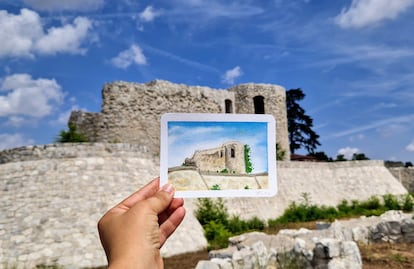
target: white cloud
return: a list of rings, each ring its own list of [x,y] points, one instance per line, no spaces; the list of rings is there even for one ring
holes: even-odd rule
[[[4,79],[0,81],[0,117],[21,115],[40,118],[49,115],[54,110],[56,105],[61,103],[64,97],[64,93],[62,92],[61,87],[54,79],[45,79],[41,78],[37,79],[33,79],[29,74],[14,74],[4,78]]]
[[[10,14],[6,11],[2,10],[0,12],[0,40],[2,40],[2,44],[0,47],[0,57],[5,56],[31,56],[36,40],[44,34],[39,15],[35,12],[26,9],[22,9],[19,15]]]
[[[342,148],[338,150],[338,154],[343,155],[347,159],[352,159],[354,153],[356,153],[360,150],[356,148],[344,147],[346,148]]]
[[[88,33],[92,26],[92,23],[86,18],[81,17],[77,17],[74,21],[73,25],[64,25],[63,27],[57,28],[53,27],[49,29],[47,35],[42,36],[38,41],[36,45],[36,49],[41,53],[46,54],[53,54],[61,52],[66,52],[76,54],[84,54],[87,50],[81,47],[83,40],[87,37]]]
[[[408,151],[413,152],[414,152],[414,138],[409,145],[407,145],[405,149]]]
[[[33,145],[35,141],[33,139],[27,138],[21,134],[15,133],[17,134],[12,134],[2,133],[4,134],[0,134],[0,150],[8,149],[26,145]]]
[[[40,10],[52,11],[67,10],[82,11],[86,11],[95,10],[101,8],[104,4],[104,0],[58,0],[60,1],[52,0],[23,0],[24,3],[30,6],[35,9]]]
[[[240,67],[238,66],[237,66],[232,69],[226,71],[222,78],[222,82],[226,83],[227,84],[233,84],[236,78],[240,77],[243,73]]]
[[[407,9],[414,5],[414,0],[353,0],[351,6],[347,9],[343,9],[339,15],[335,18],[335,22],[342,28],[359,28],[382,21],[383,20],[396,18],[399,14],[403,12]]]
[[[139,15],[140,20],[144,22],[150,22],[154,20],[157,15],[158,17],[159,13],[154,10],[152,6],[147,6],[144,11],[142,11]]]
[[[26,9],[22,9],[18,15],[11,14],[6,11],[0,11],[0,37],[2,44],[0,47],[0,58],[13,56],[22,57],[32,57],[36,54],[46,54],[65,53],[80,54],[85,53],[86,49],[81,47],[88,36],[89,32],[92,27],[92,23],[89,19],[82,17],[77,17],[72,24],[66,24],[60,27],[52,27],[46,30],[43,27],[40,16],[36,12]]]
[[[128,68],[131,64],[143,65],[147,64],[147,62],[146,58],[141,49],[138,45],[133,44],[130,48],[121,52],[115,57],[110,60],[112,64],[116,67],[124,69]]]

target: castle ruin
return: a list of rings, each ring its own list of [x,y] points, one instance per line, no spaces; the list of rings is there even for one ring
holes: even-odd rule
[[[245,174],[246,172],[245,158],[244,154],[245,148],[245,144],[235,141],[225,143],[219,147],[214,148],[210,149],[201,150],[197,150],[192,157],[185,160],[185,165],[193,165],[197,167],[200,171],[208,171],[206,172],[217,171],[217,172],[226,171],[232,173]]]
[[[78,131],[88,137],[90,142],[129,143],[147,145],[152,152],[159,153],[160,137],[160,118],[165,113],[177,112],[186,113],[226,113],[249,114],[268,114],[273,115],[276,121],[276,141],[285,152],[285,159],[290,160],[287,124],[286,97],[285,89],[281,86],[268,84],[243,84],[224,90],[198,86],[190,86],[159,80],[155,80],[144,84],[124,82],[116,82],[105,84],[102,91],[102,105],[100,113],[73,111],[68,122],[75,124]]]

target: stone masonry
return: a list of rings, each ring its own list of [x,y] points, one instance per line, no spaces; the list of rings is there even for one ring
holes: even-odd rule
[[[24,147],[0,152],[0,268],[11,268],[6,265],[15,265],[19,268],[32,268],[38,264],[49,264],[56,263],[67,268],[81,268],[104,265],[106,261],[105,256],[100,244],[96,227],[98,219],[111,207],[159,174],[159,158],[145,146],[132,144],[86,143],[82,144],[65,144]],[[223,199],[230,214],[234,214],[246,219],[256,216],[265,220],[278,217],[292,201],[302,201],[304,192],[313,203],[321,205],[336,205],[342,200],[365,200],[374,195],[392,194],[397,195],[407,193],[406,189],[392,175],[385,167],[382,161],[352,161],[348,162],[328,163],[277,162],[278,192],[276,196],[269,198],[229,198]],[[161,249],[162,256],[168,256],[205,249],[207,245],[202,228],[194,216],[198,201],[192,199],[185,199],[185,206],[187,213],[183,223]]]
[[[197,167],[200,171],[215,172],[219,172],[225,169],[230,173],[236,172],[234,173],[245,174],[246,172],[245,157],[244,155],[245,145],[241,143],[236,141],[231,141],[233,142],[228,142],[219,147],[210,149],[197,150],[192,157],[185,160],[185,165],[193,165]]]
[[[102,91],[102,107],[100,113],[94,113],[78,111],[73,111],[69,121],[77,126],[77,130],[87,136],[90,142],[131,143],[148,146],[150,151],[159,152],[160,119],[163,114],[170,112],[203,113],[272,114],[276,121],[276,141],[286,152],[285,159],[290,160],[287,125],[286,98],[285,90],[282,86],[267,84],[242,84],[226,90],[197,86],[189,86],[182,84],[175,84],[167,81],[155,80],[144,84],[124,82],[116,82],[105,84]]]

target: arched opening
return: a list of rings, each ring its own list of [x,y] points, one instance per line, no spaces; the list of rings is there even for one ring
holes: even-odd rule
[[[233,113],[233,108],[232,101],[228,99],[226,99],[225,102],[225,113]]]
[[[231,148],[231,158],[235,158],[235,149],[233,148]]]
[[[253,98],[254,104],[255,115],[256,114],[265,114],[264,99],[264,97],[262,96],[256,96]]]

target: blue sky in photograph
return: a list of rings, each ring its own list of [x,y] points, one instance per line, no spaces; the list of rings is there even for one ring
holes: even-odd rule
[[[48,1],[42,0],[0,0],[0,150],[25,145],[52,143],[61,129],[65,129],[71,110],[99,112],[101,107],[101,90],[104,83],[120,80],[143,83],[158,79],[179,83],[225,89],[241,83],[269,83],[283,86],[287,90],[301,87],[306,96],[300,104],[314,121],[314,131],[320,135],[321,146],[317,149],[334,158],[340,153],[349,158],[354,153],[363,153],[371,159],[406,161],[414,162],[414,34],[414,0],[279,0],[259,1],[255,0],[209,1],[197,0],[143,1],[73,0]]]
[[[250,156],[253,167],[252,173],[267,172],[267,137],[268,131],[266,122],[204,122],[181,121],[177,122],[168,122],[168,167],[181,166],[186,158],[191,158],[196,150],[210,149],[219,147],[225,143],[235,141],[246,144],[250,147]]]

